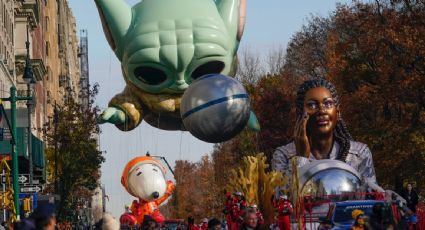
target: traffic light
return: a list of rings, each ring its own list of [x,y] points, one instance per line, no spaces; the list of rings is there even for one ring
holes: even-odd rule
[[[31,210],[31,199],[29,198],[24,198],[23,201],[23,211],[26,212],[30,212]]]

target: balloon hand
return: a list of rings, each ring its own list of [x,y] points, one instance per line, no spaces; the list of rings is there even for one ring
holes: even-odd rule
[[[116,125],[123,124],[125,123],[128,118],[124,111],[121,110],[121,109],[113,107],[108,107],[107,109],[103,111],[98,120],[99,125],[100,124],[107,123],[111,123]]]

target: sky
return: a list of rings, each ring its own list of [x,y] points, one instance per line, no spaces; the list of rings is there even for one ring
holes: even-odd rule
[[[122,132],[110,124],[101,124],[100,147],[107,161],[102,166],[102,176],[101,181],[109,198],[105,208],[117,218],[123,213],[125,204],[130,204],[133,199],[120,184],[120,179],[122,171],[128,161],[137,156],[145,155],[148,150],[153,155],[164,156],[173,167],[175,161],[181,159],[196,162],[204,155],[212,153],[213,145],[196,139],[189,132],[173,131],[163,131],[153,128],[144,122],[131,132]],[[301,29],[302,25],[306,23],[310,15],[326,16],[335,9],[337,2],[350,2],[350,0],[339,1],[333,0],[247,0],[247,16],[244,33],[239,50],[247,47],[253,51],[264,55],[276,47],[285,47],[295,33]],[[77,30],[88,29],[90,84],[99,83],[100,89],[96,102],[101,109],[106,108],[109,101],[114,95],[121,92],[125,86],[119,62],[110,48],[105,38],[97,10],[94,1],[76,0],[68,0],[77,22]],[[136,4],[140,0],[126,0],[130,6]],[[172,179],[172,175],[168,174],[168,179]]]

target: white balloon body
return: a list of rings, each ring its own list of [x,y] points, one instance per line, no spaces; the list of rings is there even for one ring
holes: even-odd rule
[[[148,163],[141,164],[135,165],[129,173],[128,180],[128,190],[135,196],[143,200],[148,201],[153,201],[161,197],[165,194],[167,186],[165,176],[162,171],[160,167],[156,165]]]
[[[207,74],[193,81],[184,94],[182,98],[180,111],[185,129],[189,131],[194,136],[203,141],[213,143],[217,143],[229,140],[241,132],[246,125],[250,115],[250,103],[248,95],[242,84],[233,78],[218,74]]]

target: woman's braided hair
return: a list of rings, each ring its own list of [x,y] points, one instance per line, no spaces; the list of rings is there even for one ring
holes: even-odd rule
[[[323,87],[329,90],[332,96],[332,97],[338,107],[340,103],[335,86],[330,82],[324,79],[314,79],[312,80],[308,80],[303,83],[299,88],[297,93],[296,104],[296,112],[297,116],[302,116],[304,105],[304,101],[306,92],[312,88]],[[343,121],[342,117],[338,116],[336,128],[334,134],[335,139],[341,147],[337,156],[337,160],[345,161],[350,147],[350,140],[354,140],[353,139],[346,126],[344,121]]]

